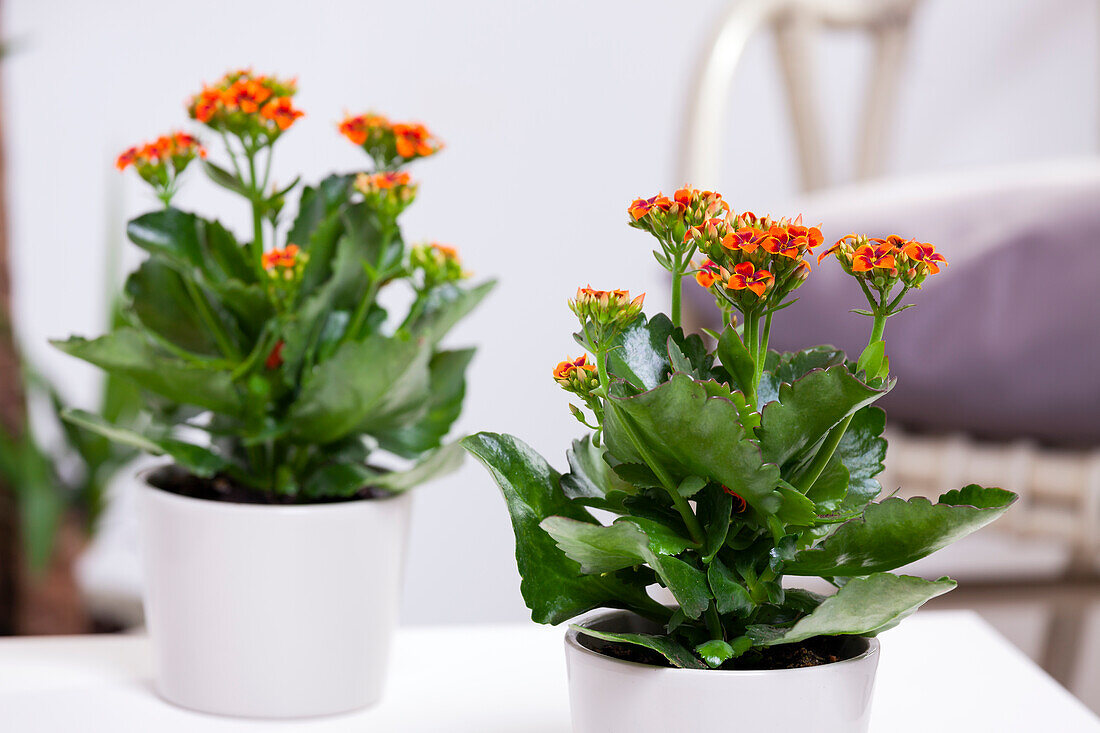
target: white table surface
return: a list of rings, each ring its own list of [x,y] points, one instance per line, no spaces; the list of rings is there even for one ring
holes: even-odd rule
[[[269,731],[332,733],[347,731],[446,733],[567,733],[570,729],[562,630],[529,624],[508,626],[409,627],[400,631],[396,641],[387,694],[381,706],[362,712],[313,720],[261,721],[220,718],[182,710],[160,700],[152,688],[150,646],[144,636],[100,636],[0,639],[0,731],[7,733],[81,733]],[[951,732],[990,733],[1029,732],[1100,733],[1100,720],[971,611],[922,612],[884,634],[871,729],[877,733]]]

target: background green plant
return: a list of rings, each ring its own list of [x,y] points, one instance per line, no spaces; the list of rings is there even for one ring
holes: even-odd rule
[[[252,240],[243,242],[217,221],[169,206],[131,220],[126,233],[149,256],[126,282],[122,327],[96,339],[74,337],[54,345],[158,396],[180,409],[148,414],[141,430],[113,423],[108,416],[70,410],[68,421],[149,453],[167,455],[192,474],[206,478],[221,475],[259,492],[310,500],[353,495],[366,485],[399,492],[457,465],[462,451],[442,442],[460,412],[472,349],[444,350],[439,342],[492,289],[492,281],[469,287],[457,281],[425,284],[422,272],[411,266],[394,210],[386,210],[354,188],[356,172],[332,175],[300,192],[297,216],[285,227],[282,209],[298,183],[272,192],[265,189],[277,132],[264,137],[250,128],[265,123],[259,117],[218,130],[233,171],[204,161],[204,170],[214,182],[242,196],[253,212]],[[284,281],[264,269],[261,255],[279,240],[300,247],[299,268]],[[385,290],[404,286],[410,291],[410,306],[403,316],[385,311],[378,298]],[[395,457],[415,462],[403,471],[387,470]]]

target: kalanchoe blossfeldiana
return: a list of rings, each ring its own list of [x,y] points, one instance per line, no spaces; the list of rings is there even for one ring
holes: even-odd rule
[[[179,132],[122,153],[116,167],[134,170],[153,187],[165,206],[129,222],[128,235],[149,257],[127,279],[124,326],[96,339],[72,338],[56,345],[156,395],[139,435],[89,413],[71,412],[66,419],[115,440],[171,457],[198,486],[205,480],[251,493],[259,500],[302,503],[356,497],[364,491],[398,492],[455,467],[462,454],[457,445],[444,440],[461,410],[472,349],[442,349],[440,340],[492,289],[492,281],[469,287],[455,248],[437,244],[410,246],[403,240],[397,220],[419,190],[402,166],[439,150],[440,144],[421,126],[362,118],[340,129],[372,157],[358,157],[353,172],[330,175],[312,186],[276,185],[270,180],[273,156],[303,113],[294,106],[296,82],[241,69],[207,85],[187,103],[187,114],[222,141],[219,166],[193,136]],[[251,212],[252,235],[240,240],[218,221],[173,207],[172,198],[184,169],[197,157],[209,179],[241,198]],[[297,198],[294,221],[282,220],[285,201]],[[210,439],[190,442],[196,431],[207,430]],[[409,304],[404,315],[392,304]]]
[[[715,344],[683,332],[676,314],[647,317],[625,291],[580,290],[570,305],[582,328],[574,337],[589,353],[560,363],[552,372],[556,383],[585,402],[569,409],[591,432],[572,443],[563,475],[514,436],[483,432],[462,441],[499,483],[512,515],[523,597],[537,622],[558,624],[597,607],[625,609],[647,620],[655,631],[628,634],[625,629],[577,627],[581,633],[621,647],[642,647],[671,666],[705,669],[768,668],[773,648],[822,637],[799,653],[830,646],[828,636],[874,636],[956,585],[948,578],[933,580],[891,573],[998,518],[1017,498],[1010,491],[973,485],[943,494],[935,504],[925,499],[877,498],[882,488],[874,478],[883,469],[885,414],[873,404],[893,387],[882,339],[886,318],[902,309],[900,298],[945,263],[930,245],[898,238],[843,240],[828,251],[867,291],[874,321],[868,347],[855,363],[833,347],[819,346],[784,354],[768,349],[773,316],[786,307],[811,270],[806,258],[823,242],[820,229],[795,220],[728,213],[720,196],[705,192],[679,193],[636,200],[628,207],[631,224],[660,240],[658,258],[673,274],[674,287],[686,271],[684,256],[697,251],[706,257],[693,273],[698,284],[712,292],[725,315],[722,332],[708,332]],[[828,598],[784,582],[784,577],[822,577],[837,589]]]

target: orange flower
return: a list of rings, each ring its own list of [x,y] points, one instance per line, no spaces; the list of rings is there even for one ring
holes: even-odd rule
[[[711,260],[707,259],[703,263],[700,268],[695,277],[698,284],[705,288],[710,288],[714,283],[728,278],[728,272]]]
[[[424,125],[413,123],[398,123],[393,126],[397,154],[401,157],[406,159],[430,156],[442,148],[442,144],[434,138]]]
[[[553,370],[553,376],[555,380],[562,381],[568,381],[575,371],[579,370],[591,372],[597,371],[595,365],[587,364],[587,355],[583,355],[574,360],[566,360],[559,363]]]
[[[751,262],[745,262],[735,266],[733,274],[729,278],[726,284],[727,289],[736,290],[749,289],[759,297],[763,297],[766,291],[775,279],[768,270],[756,270]]]
[[[128,149],[119,155],[115,162],[116,168],[120,171],[124,170],[129,166],[134,164],[138,157],[140,152],[136,146]]]
[[[279,97],[268,102],[264,105],[261,111],[262,117],[274,121],[279,129],[283,131],[287,130],[296,120],[304,115],[304,112],[294,107],[291,97]]]
[[[771,227],[761,242],[761,246],[770,254],[787,257],[791,259],[797,259],[801,257],[804,248],[807,244],[807,240],[804,236],[800,238],[794,235],[789,226],[776,225]]]
[[[209,122],[217,111],[219,105],[223,98],[223,91],[205,85],[199,95],[195,98],[194,105],[194,116],[197,121],[204,123]]]
[[[804,241],[807,249],[811,250],[823,243],[823,237],[819,227],[806,227],[798,223],[788,225],[788,231],[800,242]]]
[[[638,198],[633,201],[628,210],[630,215],[637,221],[642,218],[654,209],[661,211],[668,211],[671,204],[671,200],[659,193],[648,199],[644,199]]]
[[[631,300],[629,291],[625,290],[601,291],[588,287],[578,288],[575,300],[569,302],[570,309],[584,322],[591,320],[599,324],[625,326],[635,319],[641,312],[645,295],[644,293]]]
[[[263,76],[256,79],[241,78],[234,82],[225,93],[223,101],[226,107],[231,109],[235,107],[248,114],[256,113],[260,107],[271,95],[271,91],[262,84]]]
[[[890,243],[880,243],[875,245],[865,244],[854,251],[852,262],[852,272],[866,272],[876,268],[891,270],[895,268],[895,248]]]
[[[363,145],[374,130],[390,128],[390,122],[383,116],[369,113],[355,116],[346,115],[344,120],[338,126],[339,132],[356,145]]]
[[[747,226],[736,230],[725,236],[721,242],[722,246],[731,250],[739,250],[748,254],[753,254],[760,245],[760,241],[764,237],[764,233],[760,228],[752,226]]]
[[[375,174],[370,177],[370,184],[379,189],[390,189],[400,185],[408,185],[411,179],[409,174],[404,172],[385,172]]]
[[[432,249],[444,257],[444,258],[457,261],[459,259],[458,250],[453,246],[437,243],[431,243],[430,245]]]
[[[902,252],[905,256],[914,261],[925,264],[931,274],[938,274],[940,263],[946,267],[947,263],[943,255],[936,252],[933,245],[925,243],[921,243],[914,240],[909,242],[902,248]]]
[[[299,247],[293,244],[288,244],[283,250],[275,249],[264,253],[262,259],[263,267],[268,270],[278,267],[290,269],[296,265],[299,252]]]

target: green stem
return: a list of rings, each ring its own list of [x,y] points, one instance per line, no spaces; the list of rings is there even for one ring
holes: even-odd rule
[[[869,341],[869,345],[877,341],[882,340],[887,317],[885,313],[880,312],[876,310],[875,313],[873,326]]]
[[[770,339],[770,332],[773,314],[770,310],[766,315],[765,322],[758,349],[755,356],[755,370],[753,378],[753,394],[755,395],[764,370]]]
[[[376,277],[372,278],[367,291],[359,303],[350,322],[341,339],[342,343],[357,337],[358,333],[361,329],[369,311],[379,290],[382,277],[382,273],[376,273]]]
[[[250,197],[252,208],[253,230],[253,240],[251,249],[254,267],[261,279],[264,273],[263,262],[264,245],[261,206],[260,207],[262,191],[258,190],[255,163],[255,155],[252,151],[247,153],[249,173],[250,178],[249,183]]]

